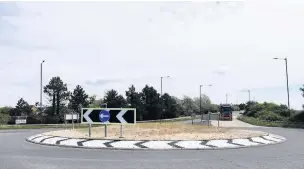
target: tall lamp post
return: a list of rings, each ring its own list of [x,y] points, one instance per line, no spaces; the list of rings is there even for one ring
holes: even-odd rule
[[[162,86],[163,82],[162,84],[163,78],[169,78],[171,76],[163,76],[165,77],[161,77],[161,97],[162,95]]]
[[[285,60],[285,64],[286,78],[286,82],[287,86],[286,84],[287,91],[288,103],[288,108],[290,111],[290,102],[289,89],[289,85],[288,70],[288,62],[286,57],[284,58],[274,58],[272,59],[279,60]],[[290,117],[290,113],[289,111],[289,115]]]
[[[251,90],[249,89],[247,90],[243,90],[240,92],[248,92],[248,97],[249,101],[248,99],[249,103],[251,100]]]
[[[201,92],[201,88],[204,86],[209,86],[209,87],[213,85],[211,84],[207,85],[200,85],[200,114],[202,114],[201,109],[201,98],[202,100],[201,95],[202,95]]]
[[[161,79],[161,93],[160,98],[161,96],[162,97],[162,87],[163,81],[162,83],[163,79],[164,78],[168,78],[171,76],[162,76]],[[162,117],[163,107],[163,102],[162,98],[161,98],[161,115]]]
[[[251,95],[250,97],[251,94],[251,91],[249,89],[248,91],[249,103],[251,99]]]
[[[40,109],[42,109],[42,77],[43,77],[42,73],[43,67],[43,63],[46,61],[44,60],[43,60],[40,65]]]

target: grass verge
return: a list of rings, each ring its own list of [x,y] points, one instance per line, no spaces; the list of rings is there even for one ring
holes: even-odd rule
[[[137,123],[154,123],[163,122],[161,123],[166,122],[176,122],[185,121],[192,120],[192,117],[186,116],[187,117],[182,117],[170,119],[161,119],[157,120],[143,121],[137,121]],[[202,116],[197,116],[193,119],[195,120],[196,119],[200,119],[201,117]]]
[[[286,121],[282,122],[267,121],[263,121],[253,117],[243,116],[239,116],[237,119],[244,122],[254,125],[258,126],[275,127],[293,128],[304,128],[304,123],[298,123]]]
[[[243,116],[239,116],[237,119],[244,122],[254,125],[259,126],[274,127],[283,127],[283,123],[272,122],[268,121],[262,121],[258,119],[251,117]]]
[[[52,128],[56,128],[61,129],[68,128],[72,128],[72,124],[66,124],[68,125],[62,124],[48,124],[50,125],[42,124],[28,124],[24,125],[0,125],[0,130],[8,130],[27,129],[35,129]],[[136,123],[160,123],[158,122],[165,123],[172,123],[184,121],[191,120],[192,118],[188,116],[187,117],[183,117],[171,119],[163,119],[160,121],[161,120],[145,121],[139,121]],[[77,128],[87,128],[88,126],[88,124],[74,124],[74,127]],[[98,127],[102,125],[95,124],[91,126],[94,127]],[[197,117],[194,119],[198,119],[201,117]]]
[[[0,125],[0,130],[10,130],[27,129],[35,129],[52,128],[56,128],[61,129],[68,128],[72,128],[72,124],[67,124],[66,126],[63,124],[54,124],[48,125],[42,124],[34,125],[28,124],[26,125]],[[74,128],[86,128],[88,127],[87,123],[86,125],[82,124],[78,125],[80,124],[76,124],[75,123]],[[101,126],[99,125],[91,125],[95,127],[96,126]]]

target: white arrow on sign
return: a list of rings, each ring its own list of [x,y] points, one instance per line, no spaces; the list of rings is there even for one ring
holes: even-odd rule
[[[100,114],[100,118],[107,117],[109,117],[109,115]]]
[[[85,113],[84,115],[83,113],[84,120],[85,118],[88,123],[93,123],[93,122],[89,116],[90,114],[93,110],[94,109],[88,109]]]
[[[127,123],[123,117],[122,116],[129,110],[122,110],[117,114],[116,118],[122,123]]]

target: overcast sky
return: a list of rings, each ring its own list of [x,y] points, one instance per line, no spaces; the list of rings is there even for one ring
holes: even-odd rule
[[[39,3],[21,2],[16,4],[10,3],[0,3],[0,75],[1,79],[0,98],[0,106],[7,105],[14,105],[21,96],[31,104],[39,100],[40,68],[41,61],[45,60],[43,67],[43,83],[47,84],[51,77],[59,75],[71,90],[78,84],[82,85],[89,94],[96,94],[101,98],[108,89],[115,89],[122,95],[133,83],[139,92],[145,84],[154,86],[160,92],[160,77],[168,75],[172,78],[163,80],[163,92],[180,97],[187,95],[193,97],[199,96],[199,84],[213,84],[213,87],[203,87],[203,93],[207,94],[216,103],[225,102],[225,94],[229,94],[228,101],[234,103],[240,103],[248,100],[248,94],[242,90],[251,88],[251,98],[260,101],[269,101],[287,104],[285,69],[284,60],[272,60],[273,57],[288,57],[291,98],[291,107],[299,109],[304,102],[299,89],[303,83],[304,75],[303,71],[304,55],[303,47],[304,43],[304,2],[300,0],[256,0],[243,2],[152,2],[129,2],[62,3]]]

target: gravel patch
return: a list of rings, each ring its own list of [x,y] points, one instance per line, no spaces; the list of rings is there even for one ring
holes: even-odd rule
[[[112,139],[133,140],[205,140],[222,139],[226,139],[245,138],[262,136],[268,134],[260,131],[246,130],[236,129],[222,128],[210,127],[197,125],[193,125],[177,123],[141,123],[143,124],[129,125],[123,126],[123,138],[119,138],[120,136],[120,125],[108,125],[108,134],[107,138],[104,137],[104,126],[92,128],[92,132],[91,139]],[[77,138],[88,138],[88,129],[76,129],[74,130],[63,130],[55,131],[44,133],[46,135],[66,137]]]

